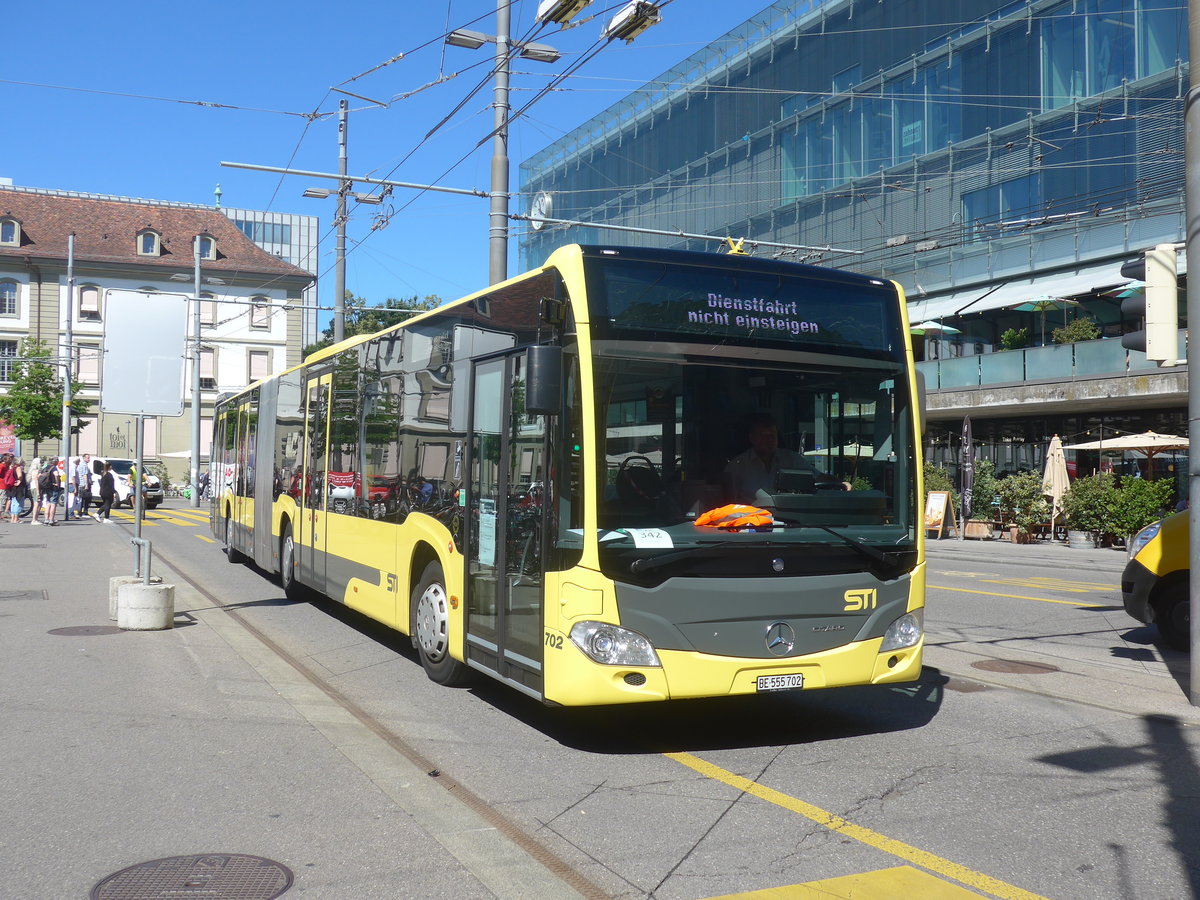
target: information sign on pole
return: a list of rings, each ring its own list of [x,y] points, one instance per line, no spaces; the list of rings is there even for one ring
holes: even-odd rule
[[[107,413],[121,413],[146,416],[182,416],[183,410],[188,296],[183,294],[108,289],[105,293],[105,338],[102,358],[101,409]]]

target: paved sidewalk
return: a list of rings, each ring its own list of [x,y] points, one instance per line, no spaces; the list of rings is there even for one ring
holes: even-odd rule
[[[176,586],[174,630],[123,632],[108,617],[108,578],[132,573],[131,529],[83,520],[56,527],[0,524],[0,618],[0,706],[5,712],[0,744],[5,776],[0,782],[0,850],[6,862],[3,896],[30,898],[85,898],[94,885],[124,868],[166,857],[231,853],[258,856],[281,864],[296,875],[292,895],[318,898],[397,898],[578,897],[575,893],[359,722],[206,598],[183,585],[156,556],[153,571]]]
[[[1072,548],[1059,541],[1041,541],[1030,544],[1015,544],[1006,540],[962,540],[950,537],[937,540],[927,540],[926,545],[927,556],[931,561],[941,559],[966,559],[980,561],[990,561],[1000,559],[1010,563],[1021,561],[1033,564],[1055,563],[1119,573],[1124,569],[1127,561],[1126,549],[1103,548],[1089,549]]]

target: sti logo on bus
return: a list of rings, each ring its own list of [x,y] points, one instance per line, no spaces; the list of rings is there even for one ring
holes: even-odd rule
[[[876,608],[877,602],[877,591],[873,588],[855,589],[846,591],[844,595],[845,606],[843,611],[850,612],[863,611]]]

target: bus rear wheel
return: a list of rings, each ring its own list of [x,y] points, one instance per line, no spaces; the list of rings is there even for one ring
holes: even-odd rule
[[[280,579],[285,595],[289,600],[298,601],[303,599],[303,587],[296,579],[295,564],[296,566],[295,547],[291,525],[285,524],[280,544]]]
[[[449,599],[441,566],[436,562],[430,562],[424,570],[422,576],[411,597],[411,631],[423,666],[429,678],[439,684],[450,686],[461,684],[466,680],[468,669],[450,655],[450,628]]]
[[[227,559],[228,563],[237,564],[242,563],[245,558],[241,552],[235,549],[233,541],[234,539],[234,531],[233,520],[226,514],[224,531]]]

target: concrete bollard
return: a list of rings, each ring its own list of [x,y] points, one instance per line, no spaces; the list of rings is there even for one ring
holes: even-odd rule
[[[120,585],[118,589],[118,627],[124,630],[159,630],[172,628],[174,615],[174,585],[166,584],[144,584],[139,581],[135,583]]]
[[[118,590],[121,585],[139,583],[143,581],[142,577],[134,575],[111,576],[109,587],[109,620],[118,621]],[[149,580],[151,584],[161,584],[162,580],[161,576],[152,575]]]
[[[109,581],[109,618],[113,621],[118,621],[118,590],[121,585],[139,583],[142,581],[141,577],[133,575],[113,576]]]

